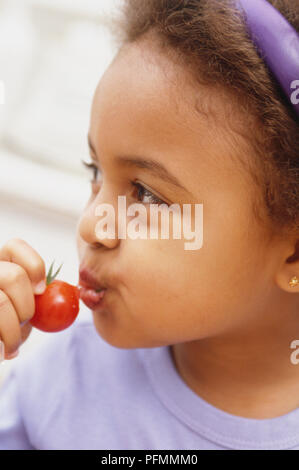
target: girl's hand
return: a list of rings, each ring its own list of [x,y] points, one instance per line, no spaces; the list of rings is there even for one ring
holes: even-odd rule
[[[36,251],[24,241],[19,239],[12,239],[0,248],[0,339],[4,343],[5,353],[4,359],[12,359],[17,352],[19,347],[27,338],[31,331],[31,326],[28,322],[33,316],[35,312],[35,300],[34,295],[43,293],[46,287],[46,282],[45,263]]]

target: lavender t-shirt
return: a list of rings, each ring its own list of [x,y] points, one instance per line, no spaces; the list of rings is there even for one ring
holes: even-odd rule
[[[257,420],[235,416],[216,408],[195,394],[185,383],[177,372],[168,347],[136,349],[119,349],[108,344],[98,335],[90,319],[76,322],[68,330],[55,334],[45,335],[45,341],[25,355],[18,358],[0,390],[0,449],[26,449],[57,450],[64,449],[123,450],[138,449],[153,450],[254,449],[299,449],[299,408],[285,415],[270,419]]]

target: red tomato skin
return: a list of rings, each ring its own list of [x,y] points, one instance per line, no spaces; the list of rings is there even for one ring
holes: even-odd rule
[[[46,332],[59,332],[69,327],[75,320],[79,312],[79,300],[80,292],[78,288],[60,280],[55,280],[49,284],[43,294],[35,296],[35,313],[30,321],[31,325],[40,330]]]

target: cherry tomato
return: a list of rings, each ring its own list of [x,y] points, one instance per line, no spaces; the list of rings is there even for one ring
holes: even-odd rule
[[[75,320],[79,312],[79,300],[80,292],[78,287],[69,284],[63,281],[55,280],[55,276],[57,275],[60,269],[57,272],[53,277],[51,274],[53,265],[52,263],[47,279],[47,287],[43,295],[35,295],[35,313],[33,317],[30,321],[31,325],[40,330],[47,332],[56,332],[61,331],[69,327]]]

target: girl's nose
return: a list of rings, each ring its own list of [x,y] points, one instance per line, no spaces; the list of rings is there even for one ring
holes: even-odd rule
[[[101,245],[105,246],[108,248],[115,248],[119,242],[118,236],[117,213],[117,200],[112,202],[112,198],[108,198],[107,191],[104,195],[103,186],[101,190],[97,195],[86,207],[78,223],[78,235],[87,243],[94,246]]]

